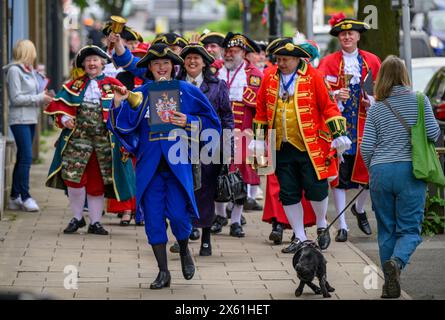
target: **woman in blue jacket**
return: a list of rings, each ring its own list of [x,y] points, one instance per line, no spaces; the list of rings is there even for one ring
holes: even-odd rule
[[[181,265],[184,278],[188,280],[194,276],[195,268],[188,246],[188,241],[192,228],[192,219],[198,219],[199,215],[195,199],[192,169],[190,161],[176,163],[174,151],[181,144],[189,152],[189,140],[198,136],[203,129],[214,129],[220,134],[221,125],[217,115],[206,96],[196,87],[184,81],[173,81],[169,82],[170,88],[175,87],[179,90],[179,101],[174,102],[180,104],[180,111],[173,111],[164,120],[177,129],[164,130],[155,128],[152,121],[163,105],[157,103],[157,111],[150,107],[150,95],[154,95],[153,86],[165,81],[169,81],[174,78],[174,65],[183,65],[183,60],[164,44],[155,44],[138,63],[139,68],[147,68],[146,77],[151,80],[134,91],[142,93],[142,102],[130,104],[126,90],[123,86],[120,93],[116,90],[114,105],[108,126],[118,137],[128,151],[136,155],[136,167],[137,205],[144,215],[146,232],[149,243],[152,247],[159,267],[159,273],[155,281],[150,286],[151,290],[170,286],[171,277],[167,265],[166,243],[168,242],[166,227],[166,218],[170,221],[172,231],[180,246]],[[170,95],[167,90],[168,98],[162,101],[174,101],[174,94]]]

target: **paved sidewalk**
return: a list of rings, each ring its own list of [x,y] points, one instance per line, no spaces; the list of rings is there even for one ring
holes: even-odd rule
[[[85,226],[79,234],[65,235],[63,231],[71,217],[67,199],[61,190],[45,188],[44,183],[52,154],[55,135],[45,141],[49,152],[42,154],[43,164],[32,166],[31,191],[40,206],[42,212],[36,213],[8,211],[0,224],[0,292],[26,291],[59,299],[241,299],[296,299],[294,292],[299,282],[292,266],[292,255],[281,254],[281,246],[273,246],[268,239],[271,227],[261,221],[261,212],[246,212],[247,223],[245,227],[246,237],[240,240],[229,236],[229,228],[225,227],[222,233],[212,238],[213,257],[199,257],[200,240],[192,242],[191,247],[197,269],[194,278],[189,281],[182,278],[179,255],[168,253],[169,265],[172,275],[171,287],[163,290],[150,290],[149,285],[157,275],[157,265],[150,247],[147,243],[144,227],[135,227],[134,222],[128,227],[120,227],[117,216],[107,214],[102,221],[106,229],[110,232],[110,236],[87,235]],[[379,299],[383,282],[381,270],[372,277],[368,265],[373,265],[370,259],[351,243],[338,243],[334,242],[335,230],[331,230],[332,243],[324,254],[328,262],[328,281],[336,289],[331,299]],[[78,270],[77,290],[64,288],[64,283],[70,284],[66,277],[72,275],[72,269],[63,270],[70,265]],[[316,296],[306,287],[301,299],[323,299],[320,295]],[[308,229],[310,239],[315,239],[315,227]],[[286,231],[284,238],[286,246],[291,236],[290,231]],[[411,299],[403,291],[401,299]],[[377,283],[377,288],[372,288],[373,283]]]

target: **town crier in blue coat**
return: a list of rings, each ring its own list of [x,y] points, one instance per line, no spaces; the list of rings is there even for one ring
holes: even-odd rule
[[[199,218],[194,192],[194,181],[191,162],[182,158],[177,162],[177,151],[186,148],[186,158],[190,157],[189,143],[194,143],[203,129],[214,129],[216,133],[221,134],[221,124],[214,109],[205,95],[196,87],[184,81],[173,80],[174,72],[174,65],[183,65],[183,60],[164,44],[155,44],[138,63],[138,67],[147,67],[146,77],[151,80],[134,91],[128,100],[129,94],[124,87],[116,88],[114,104],[108,124],[109,128],[113,131],[128,151],[136,156],[136,198],[138,207],[144,216],[146,233],[155,255],[160,272],[154,282],[150,285],[151,290],[170,286],[171,277],[167,265],[166,244],[168,240],[166,228],[166,218],[170,221],[172,231],[179,244],[182,270],[184,278],[188,280],[194,276],[195,268],[188,246],[188,241],[192,228],[192,219]],[[179,108],[170,108],[176,104]],[[154,90],[163,87],[161,91]],[[155,100],[155,94],[159,94]]]

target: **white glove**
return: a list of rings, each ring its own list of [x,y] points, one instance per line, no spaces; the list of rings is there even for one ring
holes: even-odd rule
[[[264,154],[265,148],[265,142],[261,140],[253,140],[249,143],[248,148],[248,150],[255,153],[256,154]]]
[[[342,163],[344,162],[343,153],[347,150],[351,148],[352,143],[350,139],[346,136],[340,136],[332,141],[331,148],[335,148],[337,151],[337,157],[339,162]]]
[[[332,141],[331,148],[333,148],[337,149],[337,152],[343,154],[344,152],[345,151],[351,148],[352,143],[350,139],[346,136],[341,136],[337,138],[336,138]]]
[[[64,126],[65,126],[65,124],[68,120],[72,120],[73,118],[69,116],[65,115],[64,114],[61,118],[61,121]]]

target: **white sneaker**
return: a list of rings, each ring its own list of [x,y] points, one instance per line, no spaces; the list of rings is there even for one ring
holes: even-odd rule
[[[264,195],[262,189],[260,188],[258,188],[256,197],[254,198],[257,200],[262,200],[264,199]]]
[[[36,202],[33,198],[28,198],[23,204],[23,210],[29,212],[36,212],[40,210]]]
[[[22,201],[21,196],[20,196],[15,199],[11,198],[10,197],[8,204],[8,209],[11,210],[22,210],[23,206],[23,202]]]

